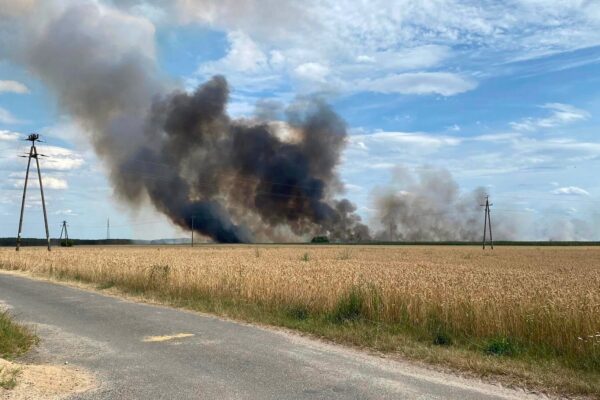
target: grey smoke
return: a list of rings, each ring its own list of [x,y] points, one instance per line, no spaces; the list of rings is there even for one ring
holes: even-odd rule
[[[280,108],[264,103],[257,119],[232,119],[225,113],[230,90],[225,78],[217,75],[190,94],[177,89],[177,85],[161,75],[154,58],[153,26],[142,19],[131,17],[92,2],[80,2],[53,9],[49,20],[30,14],[5,29],[14,37],[26,37],[10,58],[23,64],[53,91],[61,107],[90,132],[94,148],[108,166],[115,191],[122,200],[136,206],[148,198],[156,209],[168,216],[173,223],[190,229],[193,216],[195,230],[220,242],[242,242],[277,238],[282,230],[302,238],[323,233],[340,240],[367,239],[369,234],[349,200],[335,200],[341,187],[336,170],[347,136],[345,123],[324,102],[314,99],[302,99],[285,110],[285,123],[264,119],[281,113]]]
[[[375,189],[373,196],[376,213],[375,219],[380,228],[376,235],[379,240],[424,241],[475,241],[481,239],[483,230],[483,209],[480,205],[485,201],[485,189],[480,187],[468,193],[462,193],[458,185],[449,172],[441,168],[419,168],[415,174],[405,167],[396,167],[392,180],[386,187]],[[496,239],[510,240],[516,236],[517,232],[514,224],[510,220],[494,218],[494,211],[492,207],[493,231]]]

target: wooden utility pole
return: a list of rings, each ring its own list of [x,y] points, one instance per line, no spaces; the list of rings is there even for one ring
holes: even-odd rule
[[[484,218],[483,244],[483,249],[485,249],[486,243],[486,234],[489,228],[489,242],[492,250],[493,246],[492,227],[491,222],[490,207],[494,204],[489,203],[489,197],[490,196],[486,195],[486,200],[485,204],[481,204],[482,207],[485,207]]]
[[[39,141],[39,134],[31,133],[26,140],[32,142],[30,150],[28,155],[20,156],[23,157],[27,157],[28,161],[24,185],[20,215],[16,249],[16,251],[19,251],[21,240],[23,218],[26,195],[31,159],[35,159],[37,168],[43,210],[48,252],[51,250],[50,239],[46,209],[43,188],[41,173],[39,162],[39,157],[44,155],[38,153],[35,145],[35,141]]]
[[[62,223],[60,236],[59,240],[59,244],[62,244],[62,241],[63,231],[65,235],[65,242],[66,246],[69,246],[69,240],[67,226],[67,221],[63,221]]]

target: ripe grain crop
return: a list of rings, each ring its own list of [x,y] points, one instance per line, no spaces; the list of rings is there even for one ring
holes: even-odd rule
[[[168,302],[194,308],[194,303],[206,305],[197,308],[235,315],[234,308],[251,307],[262,315],[279,315],[283,318],[261,318],[268,323],[281,324],[349,342],[388,351],[398,350],[404,342],[386,340],[377,343],[372,337],[382,331],[389,337],[408,337],[431,348],[458,348],[487,357],[540,360],[597,377],[600,371],[600,247],[499,247],[491,252],[468,246],[296,246],[207,245],[195,247],[98,247],[56,248],[49,253],[40,248],[24,248],[20,253],[10,249],[0,249],[0,269],[27,271],[60,279],[92,283],[101,288],[113,287],[131,293],[152,296]],[[585,393],[600,389],[600,380],[587,387],[575,389]],[[343,334],[335,330],[337,326],[343,327]],[[260,321],[245,314],[243,318]],[[369,325],[373,330],[360,330]]]

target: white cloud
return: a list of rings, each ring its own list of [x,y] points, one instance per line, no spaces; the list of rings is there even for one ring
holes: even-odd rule
[[[475,81],[457,74],[442,72],[416,72],[391,75],[384,77],[359,81],[357,87],[363,90],[368,91],[383,93],[418,94],[416,95],[433,94],[440,94],[444,96],[450,96],[474,89],[478,85]]]
[[[15,117],[12,113],[5,109],[1,107],[0,108],[0,123],[9,124],[17,124],[22,122],[22,121]]]
[[[455,146],[461,143],[461,139],[453,137],[421,133],[397,132],[375,132],[375,133],[350,136],[350,142],[355,144],[361,148],[366,148],[370,143],[375,144],[388,146],[399,145],[406,145],[426,148],[431,149],[436,149],[443,146]]]
[[[42,181],[44,189],[61,190],[68,189],[68,184],[66,180],[62,178],[46,174],[45,175],[42,170]],[[14,188],[22,189],[24,182],[25,172],[14,172],[9,174],[9,180],[11,181]],[[28,187],[39,188],[39,181],[37,175],[34,170],[33,174],[31,171],[28,181]]]
[[[62,210],[58,210],[53,213],[56,215],[74,216],[75,216],[79,215],[70,209],[64,209]]]
[[[45,170],[51,170],[64,171],[76,169],[80,167],[85,163],[81,155],[69,149],[61,147],[44,145],[38,147],[38,152],[47,156],[40,159],[41,168]]]
[[[0,93],[4,92],[22,94],[29,93],[29,89],[23,84],[19,82],[12,80],[0,80]]]
[[[44,188],[56,190],[61,190],[68,189],[68,185],[66,180],[59,178],[48,176],[44,177],[43,178],[43,182]]]
[[[569,187],[564,187],[558,188],[552,191],[553,194],[560,195],[570,195],[585,196],[589,196],[590,194],[589,192],[583,189],[576,186],[567,186]]]
[[[487,142],[504,142],[511,141],[517,139],[521,137],[521,133],[497,133],[493,134],[489,134],[479,135],[472,138],[476,141]]]
[[[244,80],[239,76],[232,76],[235,85],[260,82],[260,89],[279,87],[281,80],[272,78],[274,65],[282,78],[299,78],[297,84],[304,88],[307,77],[325,86],[308,85],[309,90],[333,90],[343,93],[365,90],[387,93],[414,94],[440,94],[448,96],[474,89],[477,85],[472,77],[480,74],[479,67],[469,72],[469,58],[464,58],[463,49],[471,49],[480,65],[498,65],[519,59],[525,59],[599,45],[600,9],[594,2],[529,0],[518,2],[499,2],[482,7],[477,2],[456,0],[393,1],[375,0],[360,3],[350,0],[308,0],[301,2],[282,2],[275,0],[178,0],[167,6],[157,1],[152,3],[173,9],[181,22],[199,24],[240,36],[230,38],[230,54],[212,66],[230,66],[233,71],[244,70]],[[302,73],[309,67],[318,65],[312,76]],[[463,69],[459,74],[454,68],[460,56]],[[239,55],[242,61],[238,64],[225,62]],[[238,53],[235,43],[245,49]],[[222,74],[230,75],[229,70],[221,69]],[[242,55],[256,55],[249,60]],[[428,75],[403,75],[407,73]]]
[[[571,105],[559,103],[547,103],[540,107],[544,109],[550,110],[551,114],[549,116],[542,118],[525,118],[517,122],[511,122],[510,125],[513,129],[521,131],[535,131],[541,129],[549,129],[569,124],[587,119],[591,115],[586,111],[575,107]]]
[[[318,63],[311,62],[307,63],[304,63],[296,67],[294,70],[296,77],[306,81],[311,81],[325,83],[330,71],[330,69],[326,66]]]
[[[245,72],[255,72],[267,68],[267,57],[250,37],[241,31],[235,31],[228,34],[228,39],[230,46],[225,57],[217,62],[207,64],[204,68],[209,69],[222,68],[228,70],[235,70]]]
[[[6,130],[0,130],[0,141],[17,141],[20,135],[19,133]]]

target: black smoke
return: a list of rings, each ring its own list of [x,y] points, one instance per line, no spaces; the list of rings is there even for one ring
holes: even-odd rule
[[[324,102],[316,100],[305,101],[290,108],[284,128],[291,137],[282,137],[281,125],[262,120],[230,119],[226,112],[229,89],[225,77],[215,76],[192,93],[176,92],[156,100],[152,106],[145,127],[148,144],[117,166],[114,177],[120,194],[132,201],[136,201],[137,193],[129,193],[132,186],[146,191],[156,208],[170,217],[174,223],[189,229],[194,216],[194,229],[220,242],[251,242],[257,233],[261,238],[268,237],[271,229],[285,225],[297,236],[324,233],[340,240],[368,239],[368,231],[354,213],[355,209],[348,200],[337,201],[331,198],[339,184],[335,170],[346,141],[346,125]],[[119,172],[133,170],[144,164],[144,173],[137,175]],[[247,215],[259,216],[258,222],[250,223]]]
[[[148,20],[130,15],[94,1],[62,2],[47,1],[25,12],[0,14],[0,56],[23,65],[46,85],[56,97],[59,107],[83,129],[107,168],[117,196],[132,207],[138,207],[148,201],[175,224],[186,229],[192,228],[218,242],[237,242],[305,239],[316,234],[326,234],[338,240],[363,239],[368,237],[368,232],[348,200],[337,200],[341,186],[336,171],[346,139],[345,123],[323,101],[306,99],[293,103],[281,118],[268,120],[265,116],[278,114],[279,108],[264,102],[256,118],[231,119],[226,112],[230,89],[225,78],[217,75],[191,93],[178,89],[179,85],[163,75],[156,62],[154,27]]]

